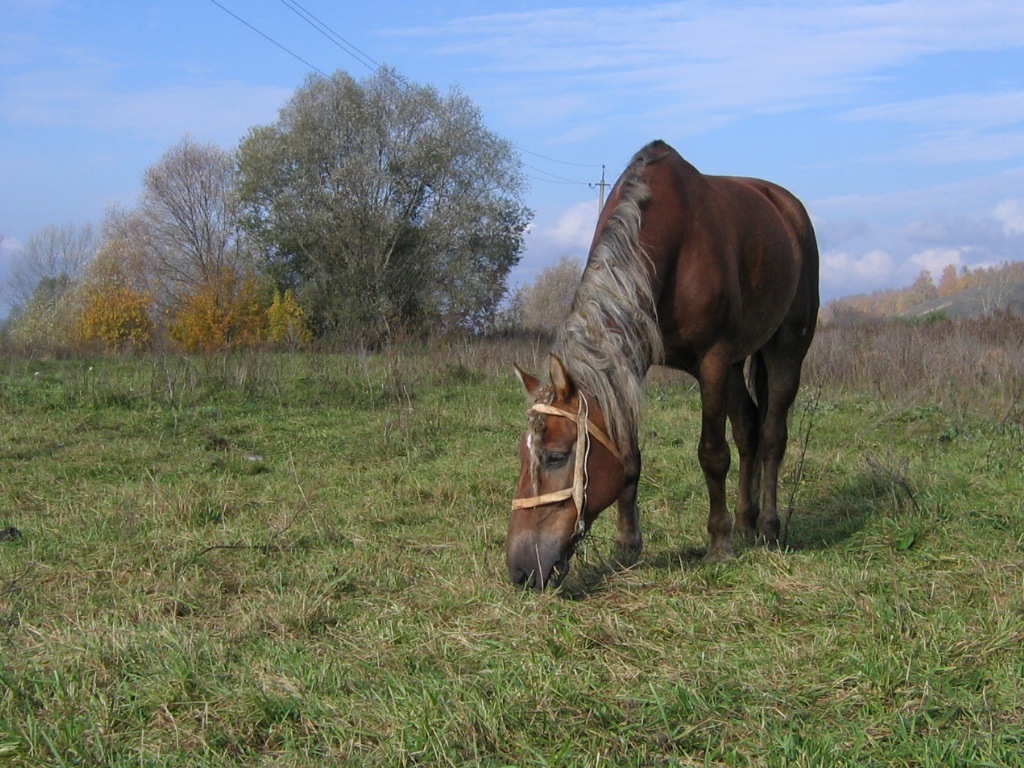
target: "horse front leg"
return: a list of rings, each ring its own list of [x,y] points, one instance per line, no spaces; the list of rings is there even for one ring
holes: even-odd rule
[[[643,545],[637,496],[638,487],[637,480],[629,481],[617,501],[618,517],[617,533],[615,538],[612,559],[614,566],[622,568],[628,568],[638,562]]]
[[[698,453],[699,463],[704,474],[709,496],[709,514],[707,526],[710,540],[705,559],[712,561],[725,560],[734,556],[730,540],[732,522],[727,508],[725,483],[731,459],[725,432],[725,424],[728,401],[729,365],[709,358],[702,365],[699,379],[702,403],[702,426]]]

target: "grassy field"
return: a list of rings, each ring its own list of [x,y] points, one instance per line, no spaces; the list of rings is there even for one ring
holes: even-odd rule
[[[506,585],[503,547],[525,401],[505,362],[515,358],[537,369],[542,345],[458,344],[374,355],[260,355],[3,362],[0,374],[0,528],[17,527],[0,541],[0,765],[725,766],[1024,766],[1024,413],[1020,341],[1014,334],[907,327],[900,331],[858,328],[821,334],[791,424],[792,440],[780,497],[786,506],[783,552],[743,546],[729,564],[704,564],[706,494],[695,456],[698,398],[689,380],[656,369],[649,378],[641,494],[646,540],[645,560],[627,573],[605,572],[615,520],[602,517],[559,594],[524,594]]]

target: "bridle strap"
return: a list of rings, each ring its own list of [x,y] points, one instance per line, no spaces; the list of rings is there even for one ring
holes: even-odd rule
[[[605,432],[587,418],[585,418],[586,431],[612,453],[618,461],[622,461],[617,448]],[[579,419],[577,415],[551,405],[537,403],[530,407],[529,412],[533,412],[562,417],[574,422],[579,428]],[[581,394],[581,403],[586,403],[585,397]]]
[[[590,450],[590,438],[593,437],[608,449],[621,464],[621,458],[618,451],[608,436],[589,419],[589,403],[581,392],[577,415],[544,403],[536,403],[528,411],[557,416],[568,419],[577,425],[577,441],[575,465],[572,485],[568,488],[532,497],[513,499],[512,510],[527,509],[557,503],[570,499],[574,501],[577,511],[574,536],[577,540],[585,535],[585,525],[584,514],[588,481],[587,472],[587,462]]]
[[[575,489],[574,486],[560,490],[532,497],[512,499],[512,510],[532,508],[561,502],[573,497]]]

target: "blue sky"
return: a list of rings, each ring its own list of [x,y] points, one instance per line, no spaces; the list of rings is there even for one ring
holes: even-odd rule
[[[524,282],[565,254],[584,258],[596,220],[602,164],[612,182],[635,151],[652,138],[664,138],[704,172],[758,176],[782,183],[804,200],[814,220],[822,253],[822,293],[825,298],[907,284],[925,267],[937,275],[945,264],[974,266],[1024,258],[1024,3],[953,0],[730,2],[516,2],[514,11],[494,11],[498,4],[472,1],[337,3],[324,0],[208,0],[148,1],[3,0],[0,17],[0,278],[30,234],[49,224],[100,222],[108,205],[135,203],[144,170],[185,134],[232,149],[251,126],[269,123],[312,68],[366,77],[375,64],[388,64],[409,79],[445,90],[456,85],[481,108],[487,126],[520,147],[530,182],[526,203],[537,212],[514,283]],[[293,7],[311,12],[357,52],[319,33]]]

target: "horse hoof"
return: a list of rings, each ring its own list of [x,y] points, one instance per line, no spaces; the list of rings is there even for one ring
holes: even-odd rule
[[[757,528],[757,541],[759,543],[771,546],[778,542],[781,527],[778,518],[774,519],[760,519]]]
[[[735,558],[734,552],[731,546],[727,544],[725,545],[719,545],[710,547],[705,555],[704,560],[707,562],[723,562],[731,560]]]
[[[632,547],[624,548],[616,547],[613,551],[611,559],[613,564],[616,569],[627,569],[635,565],[639,562],[641,551],[641,547]]]
[[[754,527],[744,527],[742,528],[738,527],[734,528],[733,535],[734,539],[745,545],[755,544],[761,540],[761,538]]]

